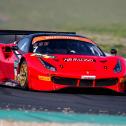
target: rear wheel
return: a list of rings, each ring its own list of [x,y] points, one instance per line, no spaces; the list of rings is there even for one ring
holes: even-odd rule
[[[23,61],[20,66],[19,71],[18,77],[18,81],[20,85],[23,89],[28,89],[28,70],[26,61]]]

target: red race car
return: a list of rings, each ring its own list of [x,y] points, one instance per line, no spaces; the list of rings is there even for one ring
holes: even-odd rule
[[[120,56],[116,56],[116,49],[111,51],[115,56],[108,56],[91,40],[85,37],[78,35],[74,33],[60,32],[41,32],[43,33],[38,33],[27,35],[19,39],[18,41],[7,44],[3,43],[0,44],[0,79],[1,83],[11,81],[16,83],[23,88],[42,91],[51,91],[68,88],[101,88],[109,89],[113,90],[117,92],[125,92],[126,88],[126,63],[124,58]]]

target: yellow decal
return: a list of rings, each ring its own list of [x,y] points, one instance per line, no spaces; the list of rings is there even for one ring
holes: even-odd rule
[[[43,76],[39,75],[38,78],[40,80],[47,81],[51,81],[51,77],[47,76]]]
[[[34,53],[29,56],[40,56],[40,57],[48,59],[49,58],[54,58],[56,57],[52,55],[44,54]]]

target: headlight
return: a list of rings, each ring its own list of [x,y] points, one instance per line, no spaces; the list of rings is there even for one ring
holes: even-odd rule
[[[116,66],[114,68],[114,72],[117,73],[121,72],[122,70],[122,68],[120,60],[118,60]]]
[[[45,61],[40,58],[39,57],[40,62],[44,65],[44,67],[52,71],[56,71],[56,68],[52,65]]]

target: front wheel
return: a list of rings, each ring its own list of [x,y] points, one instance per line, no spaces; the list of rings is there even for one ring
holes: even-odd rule
[[[23,89],[28,89],[28,69],[26,61],[23,61],[20,66],[19,71],[18,77],[18,81],[20,85]]]

